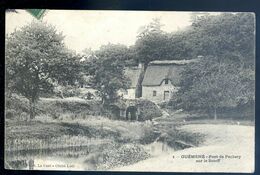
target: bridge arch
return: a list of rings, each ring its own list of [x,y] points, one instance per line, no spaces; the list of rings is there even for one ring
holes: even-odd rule
[[[135,106],[128,106],[126,109],[126,120],[138,120],[138,108]]]

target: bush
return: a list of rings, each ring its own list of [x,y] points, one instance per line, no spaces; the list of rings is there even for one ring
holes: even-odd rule
[[[65,116],[62,114],[67,114],[69,115],[65,115],[66,119],[74,119],[79,118],[83,119],[84,117],[88,115],[92,115],[97,116],[104,113],[104,111],[101,103],[97,101],[88,101],[81,99],[77,98],[69,99],[71,98],[67,98],[65,99],[47,99],[39,101],[37,105],[39,109],[42,109],[42,113],[47,114],[51,116],[55,119],[60,118],[58,119],[63,119],[60,117]],[[70,115],[70,117],[69,118],[66,116]]]
[[[18,169],[25,169],[28,165],[28,164],[26,160],[15,160],[13,161],[7,161],[8,165],[7,163],[6,166],[11,166],[7,168]]]
[[[79,96],[80,95],[80,91],[79,88],[72,86],[67,86],[65,87],[64,87],[62,91],[63,95],[63,97],[70,97]]]
[[[137,162],[143,160],[147,159],[150,155],[141,147],[135,144],[127,144],[119,145],[115,144],[112,148],[108,149],[104,152],[104,161],[102,165],[100,165],[100,168],[103,169],[110,169],[116,167],[129,165]]]
[[[21,120],[21,117],[24,118],[24,116],[29,115],[29,104],[28,100],[17,95],[7,97],[6,95],[5,104],[5,115],[6,119],[12,119]]]
[[[168,107],[168,103],[170,103],[165,101],[158,104],[158,106],[160,106],[162,108],[167,108]]]
[[[14,119],[16,115],[16,111],[13,109],[8,109],[5,111],[5,115],[6,119]]]
[[[138,104],[140,111],[140,116],[141,120],[152,120],[154,118],[162,116],[162,112],[161,111],[156,104],[151,101],[142,99],[140,100],[138,100]]]
[[[168,145],[176,150],[180,150],[191,147],[200,145],[200,144],[204,142],[204,135],[199,133],[191,133],[183,131],[178,130],[175,128],[171,128],[169,129],[163,133],[161,135],[158,139],[158,141],[164,142]]]
[[[143,144],[149,144],[155,141],[157,137],[158,138],[159,137],[161,133],[160,132],[156,132],[153,127],[147,128],[147,127],[142,130],[144,130],[143,133],[142,137],[140,139],[140,143]]]
[[[36,116],[49,116],[53,118],[54,119],[59,119],[64,114],[66,114],[70,115],[70,119],[78,118],[84,118],[88,115],[92,115],[96,116],[105,114],[106,112],[102,105],[99,101],[91,100],[86,100],[78,98],[54,99],[56,98],[41,98],[36,104]],[[6,119],[19,120],[28,120],[24,118],[27,118],[29,115],[29,103],[27,99],[15,94],[14,94],[10,97],[6,96],[5,113]]]

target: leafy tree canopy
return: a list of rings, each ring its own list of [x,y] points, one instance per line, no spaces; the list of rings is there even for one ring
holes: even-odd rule
[[[109,44],[101,47],[95,54],[95,59],[93,59],[89,62],[85,62],[88,66],[88,72],[91,77],[91,86],[98,90],[98,94],[102,99],[103,103],[111,102],[115,101],[118,97],[117,93],[119,89],[125,89],[129,87],[130,83],[127,77],[124,75],[125,61],[127,57],[127,50],[128,50],[126,46],[120,45]]]
[[[64,37],[62,33],[58,33],[54,27],[45,23],[33,21],[31,24],[25,26],[6,37],[6,84],[7,90],[12,90],[22,95],[28,99],[32,105],[37,101],[41,92],[52,92],[55,80],[59,83],[68,84],[74,83],[77,76],[78,58],[76,54],[72,53],[65,46],[63,41]],[[34,115],[32,110],[31,117]]]
[[[189,39],[195,45],[189,48],[195,53],[204,55],[205,58],[196,63],[188,65],[182,75],[182,80],[179,92],[172,98],[172,104],[177,104],[182,108],[189,110],[196,109],[215,110],[215,119],[217,116],[217,110],[226,107],[236,107],[248,104],[253,104],[254,100],[255,84],[254,55],[254,18],[253,14],[243,13],[238,13],[234,14],[224,14],[216,16],[206,16],[197,18],[193,23],[192,27],[188,32],[190,35]]]
[[[149,62],[155,60],[165,59],[164,45],[165,47],[167,40],[167,35],[163,32],[161,28],[162,26],[159,19],[155,18],[151,23],[146,26],[140,28],[136,43],[135,42],[135,47],[138,59],[140,62],[144,63],[145,67],[146,68]]]

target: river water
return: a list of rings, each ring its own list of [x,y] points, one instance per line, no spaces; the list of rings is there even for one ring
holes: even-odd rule
[[[54,149],[40,149],[21,151],[23,150],[15,151],[8,151],[5,153],[6,161],[6,168],[10,169],[39,170],[74,170],[78,171],[95,170],[105,170],[100,168],[96,165],[102,161],[102,154],[100,154],[100,150],[108,149],[107,144],[100,144],[102,145],[84,146],[79,147],[75,146],[66,148]],[[166,144],[157,141],[147,145],[141,145],[147,153],[151,154],[151,157],[155,157],[164,154],[169,154],[175,150]]]

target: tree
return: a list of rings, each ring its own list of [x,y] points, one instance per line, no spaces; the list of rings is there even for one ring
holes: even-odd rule
[[[75,58],[77,56],[69,51],[65,46],[63,42],[64,36],[60,33],[58,33],[54,27],[45,23],[35,21],[30,24],[21,28],[20,30],[17,30],[10,35],[6,37],[6,91],[10,90],[22,95],[28,99],[30,104],[30,118],[34,118],[35,114],[35,106],[41,92],[51,92],[54,87],[54,81],[65,83],[73,83],[75,76],[76,78],[75,66],[77,62]]]
[[[245,58],[252,66],[254,62],[254,31],[255,27],[254,20],[254,13],[220,13],[217,15],[213,15],[206,13],[197,12],[192,15],[191,19],[192,25],[180,31],[169,33],[165,33],[167,42],[165,42],[163,51],[164,59],[190,59],[195,58],[199,55],[203,55],[205,56],[209,55],[222,57],[224,55],[230,52],[237,52],[237,54],[241,54],[241,58]]]
[[[217,111],[222,108],[227,107],[237,107],[238,105],[245,104],[249,103],[250,101],[254,101],[254,71],[249,69],[245,70],[237,63],[232,62],[228,63],[220,59],[211,57],[213,58],[205,58],[198,63],[194,63],[186,67],[183,73],[180,89],[177,93],[174,100],[178,103],[179,107],[183,108],[186,110],[203,110],[209,113],[214,113],[214,118],[217,119]]]
[[[166,51],[165,53],[165,48],[167,41],[167,35],[161,29],[162,25],[159,18],[156,18],[152,20],[152,22],[147,25],[140,28],[139,31],[136,42],[134,47],[135,47],[137,61],[143,63],[143,68],[138,80],[136,91],[136,97],[141,97],[142,95],[142,82],[147,68],[150,61],[161,59],[166,59],[165,57]]]
[[[130,84],[129,80],[124,74],[125,60],[127,56],[127,47],[123,45],[117,45],[110,44],[102,46],[95,54],[96,57],[89,62],[86,61],[88,73],[91,77],[90,83],[92,87],[98,90],[98,94],[102,99],[102,103],[105,104],[116,101],[119,98],[117,93],[119,89],[127,89]]]
[[[254,16],[251,14],[240,13],[236,14],[224,14],[216,16],[206,16],[202,18],[197,18],[193,25],[193,29],[188,32],[191,34],[189,38],[194,47],[191,47],[194,53],[201,53],[205,58],[196,63],[188,65],[182,75],[179,92],[173,97],[171,103],[187,110],[202,110],[213,111],[215,120],[217,117],[218,110],[225,107],[234,108],[243,105],[254,104],[255,98],[254,94],[255,90],[254,49]]]
[[[188,34],[189,35],[188,40],[193,46],[191,47],[197,54],[204,55],[211,55],[221,57],[226,54],[232,53],[241,54],[240,58],[247,64],[251,66],[254,64],[254,59],[255,55],[254,52],[255,42],[254,44],[255,36],[255,22],[253,13],[223,13],[218,15],[211,15],[199,16],[193,21],[192,26]]]
[[[160,19],[156,18],[153,21],[146,26],[144,26],[139,29],[139,33],[137,37],[137,42],[136,40],[135,46],[138,57],[138,61],[144,63],[144,69],[146,69],[150,61],[161,59],[165,59],[164,54],[164,48],[165,44],[167,41],[167,37],[165,33],[161,30],[162,25],[160,21]]]

